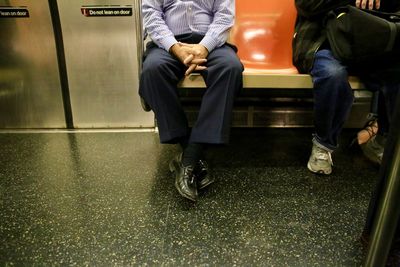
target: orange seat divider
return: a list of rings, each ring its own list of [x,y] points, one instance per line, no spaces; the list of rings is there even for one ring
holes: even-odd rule
[[[284,74],[292,74],[299,73],[292,63],[292,39],[294,32],[295,21],[297,12],[293,0],[236,0],[236,20],[231,32],[230,41],[238,47],[238,55],[245,67],[245,72],[277,73]]]

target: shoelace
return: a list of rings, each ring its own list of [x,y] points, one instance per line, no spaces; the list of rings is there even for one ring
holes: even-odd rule
[[[331,156],[331,152],[322,150],[323,149],[318,149],[316,153],[316,159],[326,161],[327,159],[329,163],[333,166],[333,161]]]
[[[189,167],[185,168],[184,169],[184,173],[185,177],[186,175],[190,177],[189,183],[192,184],[194,184],[194,178],[195,178],[193,174],[193,169]]]

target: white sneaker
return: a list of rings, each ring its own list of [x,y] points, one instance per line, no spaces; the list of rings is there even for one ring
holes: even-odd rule
[[[328,175],[332,173],[332,169],[333,163],[331,155],[331,152],[317,146],[317,145],[313,144],[311,155],[308,162],[307,166],[310,171],[314,173]]]

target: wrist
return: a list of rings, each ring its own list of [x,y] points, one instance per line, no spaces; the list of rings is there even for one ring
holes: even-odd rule
[[[178,52],[179,44],[177,43],[175,43],[170,47],[169,52],[169,53],[176,56],[177,54],[177,50]]]

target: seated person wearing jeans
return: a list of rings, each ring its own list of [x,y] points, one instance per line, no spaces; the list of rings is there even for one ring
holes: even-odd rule
[[[350,0],[295,0],[298,15],[293,42],[293,61],[299,72],[311,74],[314,86],[314,116],[315,132],[312,139],[313,147],[307,166],[312,173],[331,175],[333,163],[331,154],[338,146],[338,137],[351,110],[353,99],[353,94],[348,79],[348,67],[333,56],[323,26],[324,14],[335,8],[349,4],[355,4],[358,8],[379,9],[385,11],[394,11],[400,9],[400,1],[394,0],[359,0],[355,2]],[[376,137],[372,138],[366,148],[373,159],[382,159],[385,136],[388,130],[395,97],[400,87],[400,82],[388,80],[379,78],[373,80],[369,79],[367,88],[371,90],[380,90],[379,97],[382,97],[378,114],[379,129]],[[374,72],[379,70],[370,69],[357,72],[366,77],[372,77]],[[370,38],[377,38],[375,35]]]
[[[226,0],[193,1],[185,0],[142,0],[142,10],[145,31],[153,41],[147,44],[140,81],[139,94],[148,104],[155,114],[157,121],[161,143],[179,143],[183,151],[171,161],[170,168],[175,177],[175,186],[180,194],[189,200],[196,201],[198,197],[198,190],[206,187],[214,181],[208,175],[208,166],[204,159],[204,147],[209,144],[225,144],[229,142],[231,120],[234,98],[242,86],[242,75],[243,67],[236,53],[236,47],[226,43],[230,29],[234,23],[235,1]],[[186,75],[193,71],[199,71],[205,81],[207,88],[202,98],[197,120],[190,131],[186,116],[180,102],[177,84]]]

